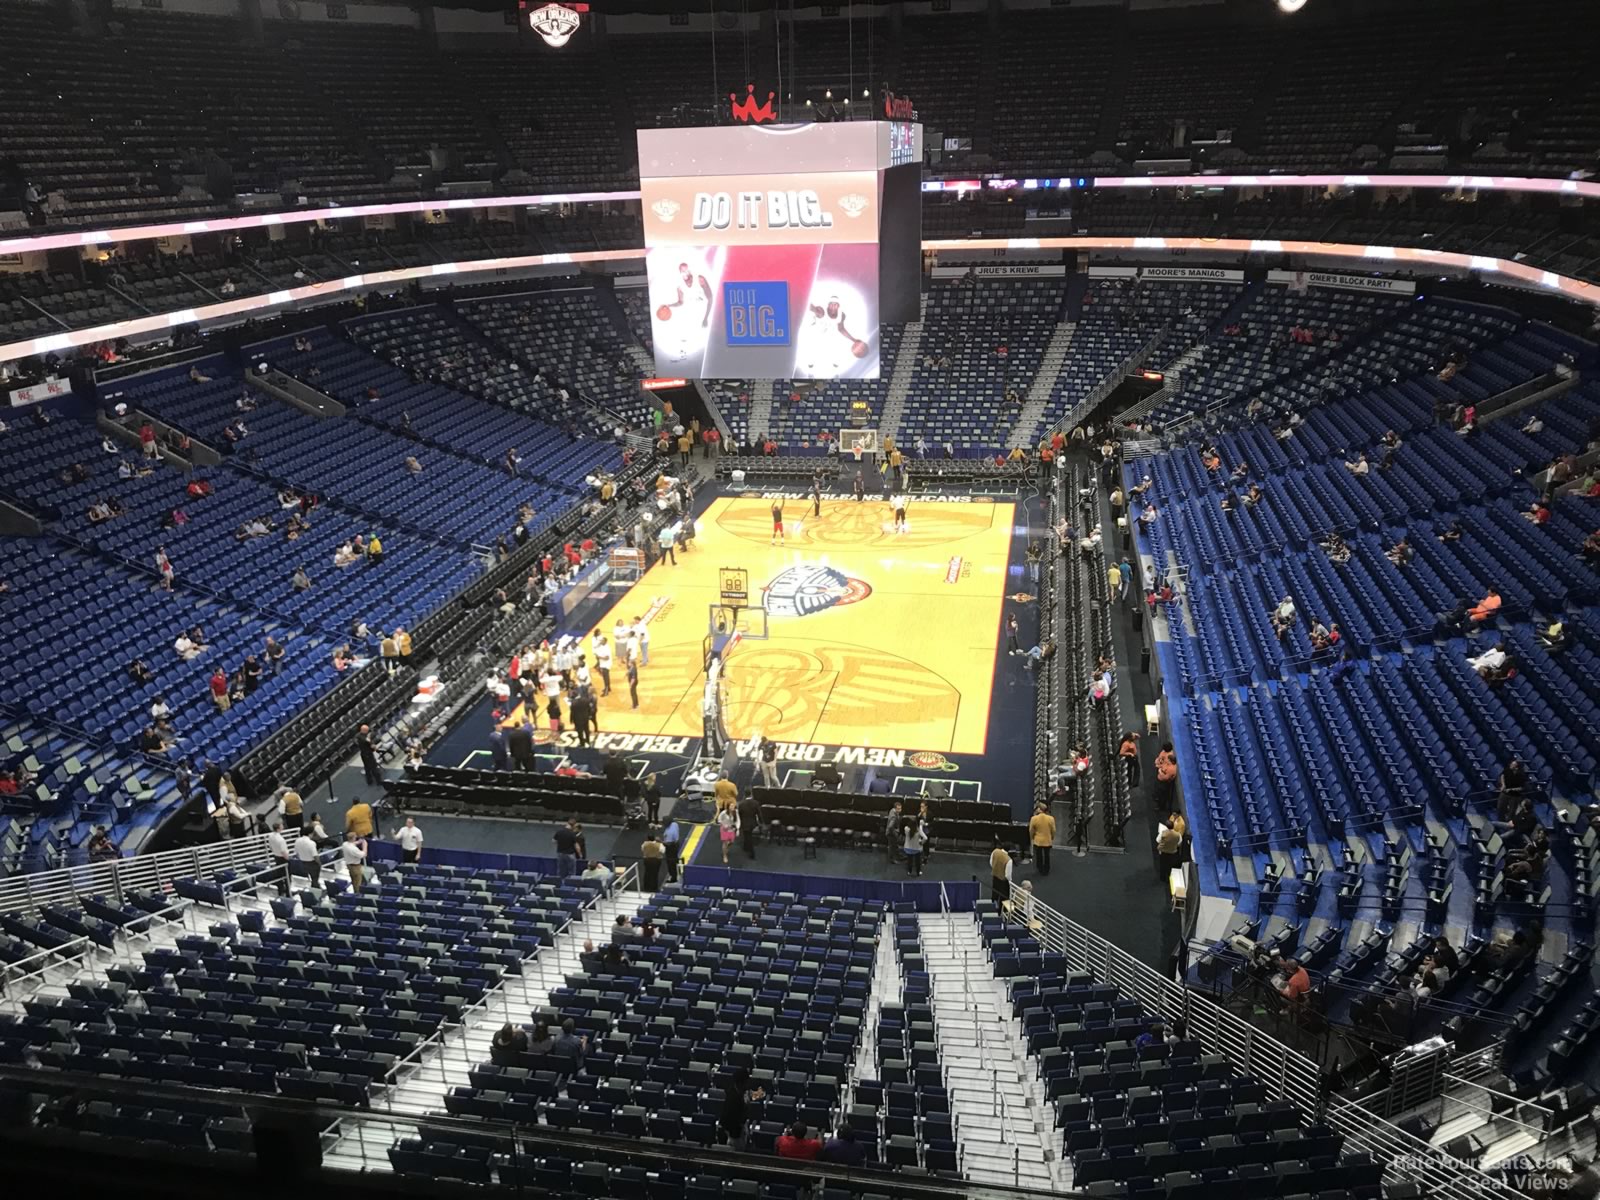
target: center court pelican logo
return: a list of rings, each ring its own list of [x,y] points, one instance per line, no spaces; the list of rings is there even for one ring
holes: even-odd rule
[[[855,603],[871,595],[872,588],[865,581],[849,577],[833,567],[813,564],[785,568],[769,582],[764,589],[767,610],[770,615],[784,617],[806,616],[831,608]]]

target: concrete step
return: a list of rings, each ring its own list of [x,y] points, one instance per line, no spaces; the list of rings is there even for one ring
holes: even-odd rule
[[[1440,1147],[1460,1136],[1474,1133],[1490,1123],[1486,1117],[1477,1113],[1465,1113],[1439,1125],[1429,1140],[1433,1146]]]
[[[1506,1160],[1524,1156],[1534,1159],[1544,1159],[1544,1155],[1528,1153],[1541,1144],[1542,1138],[1525,1129],[1516,1129],[1511,1133],[1487,1145],[1478,1163],[1480,1168],[1487,1170]]]

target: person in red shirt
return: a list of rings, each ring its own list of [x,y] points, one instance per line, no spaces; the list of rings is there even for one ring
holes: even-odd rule
[[[0,795],[13,795],[17,793],[18,789],[18,785],[15,779],[9,771],[0,771]]]
[[[1277,965],[1284,978],[1284,982],[1279,991],[1280,995],[1291,1004],[1299,1002],[1310,989],[1310,978],[1303,964],[1294,959],[1280,958]]]
[[[1052,434],[1051,441],[1051,448],[1058,454],[1062,451],[1065,445],[1065,436],[1058,430]]]
[[[796,1122],[787,1133],[779,1137],[776,1142],[776,1152],[779,1157],[804,1160],[815,1160],[822,1149],[821,1139],[810,1138],[805,1123]]]
[[[212,696],[213,702],[219,711],[225,711],[230,707],[229,684],[226,672],[218,665],[211,676],[209,684]]]
[[[704,458],[710,458],[713,454],[720,437],[719,431],[713,427],[705,430],[702,434],[702,453]]]
[[[152,459],[158,457],[158,452],[155,429],[148,421],[142,424],[138,434],[142,452],[145,457]]]

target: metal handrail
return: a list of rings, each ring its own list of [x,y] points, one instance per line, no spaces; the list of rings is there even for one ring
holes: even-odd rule
[[[1517,1193],[1469,1164],[1458,1162],[1352,1101],[1324,1096],[1322,1071],[1311,1059],[1179,982],[1165,976],[1068,917],[1030,893],[1023,903],[1001,911],[1015,921],[1018,911],[1045,952],[1062,957],[1070,970],[1083,972],[1134,997],[1168,1020],[1183,1019],[1189,1034],[1208,1053],[1220,1055],[1236,1069],[1260,1080],[1271,1099],[1289,1100],[1306,1119],[1323,1119],[1344,1135],[1353,1149],[1369,1149],[1389,1160],[1395,1173],[1423,1184],[1430,1195],[1459,1200],[1513,1200]]]
[[[266,855],[265,842],[267,834],[255,834],[218,843],[26,874],[0,880],[0,914],[30,911],[46,904],[68,902],[83,895],[111,895],[120,903],[129,889],[164,888],[172,879],[192,877],[261,860]]]
[[[1505,1121],[1537,1137],[1542,1137],[1552,1126],[1555,1114],[1550,1108],[1447,1072],[1441,1078],[1451,1084],[1485,1094],[1489,1097],[1480,1104],[1474,1103],[1462,1096],[1441,1095],[1441,1102],[1456,1104],[1471,1111],[1485,1114],[1493,1120]],[[1494,1098],[1508,1102],[1515,1117],[1509,1112],[1495,1110]],[[1532,1123],[1521,1118],[1523,1113],[1532,1118]]]
[[[4,981],[7,991],[15,991],[17,986],[37,977],[41,978],[68,960],[80,959],[92,979],[97,978],[97,962],[93,952],[96,942],[90,937],[84,936],[72,939],[58,947],[47,948],[0,968],[0,981]],[[169,922],[186,915],[202,902],[184,897],[163,909],[146,914],[119,931],[129,935],[148,934],[155,921]],[[287,869],[283,863],[273,862],[239,880],[231,881],[223,893],[225,907],[230,897],[254,889]],[[12,1000],[26,999],[19,991]],[[29,966],[37,961],[38,967]]]
[[[153,1104],[203,1106],[204,1110],[237,1109],[236,1115],[254,1121],[275,1116],[315,1121],[326,1130],[356,1134],[354,1144],[360,1147],[363,1171],[371,1169],[365,1161],[368,1144],[375,1148],[385,1174],[389,1169],[387,1150],[399,1140],[432,1131],[481,1144],[492,1140],[497,1150],[518,1157],[543,1155],[652,1156],[669,1161],[679,1171],[745,1169],[800,1186],[808,1195],[818,1181],[854,1192],[891,1190],[907,1200],[948,1200],[954,1194],[969,1200],[1045,1200],[1056,1193],[1004,1184],[974,1183],[816,1162],[794,1163],[774,1156],[698,1147],[687,1142],[651,1146],[623,1136],[433,1113],[423,1116],[348,1108],[270,1095],[229,1096],[211,1089],[68,1072],[44,1072],[0,1064],[0,1082],[25,1093],[71,1096],[82,1103],[98,1099],[148,1108]],[[164,1157],[193,1169],[193,1149],[146,1140],[133,1147],[141,1157]],[[8,1126],[8,1138],[19,1139],[36,1131],[26,1121]],[[45,1138],[59,1131],[58,1126],[37,1128]],[[342,1168],[329,1164],[323,1170],[342,1173]]]

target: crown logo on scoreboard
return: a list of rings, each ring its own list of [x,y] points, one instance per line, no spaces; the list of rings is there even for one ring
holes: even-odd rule
[[[656,216],[664,223],[671,223],[681,210],[681,204],[669,198],[664,198],[655,202],[651,207]]]
[[[857,218],[866,210],[868,202],[866,197],[856,193],[850,193],[841,197],[838,202],[840,208],[849,218]]]
[[[529,23],[532,29],[539,34],[544,42],[554,48],[564,46],[580,26],[580,13],[588,10],[588,4],[579,4],[571,7],[557,3],[547,3],[529,12]],[[528,3],[524,0],[523,8]]]
[[[755,84],[747,84],[746,98],[742,101],[732,92],[729,96],[731,112],[734,119],[742,123],[767,123],[776,121],[775,100],[775,93],[769,91],[765,104],[758,105],[754,96]]]

